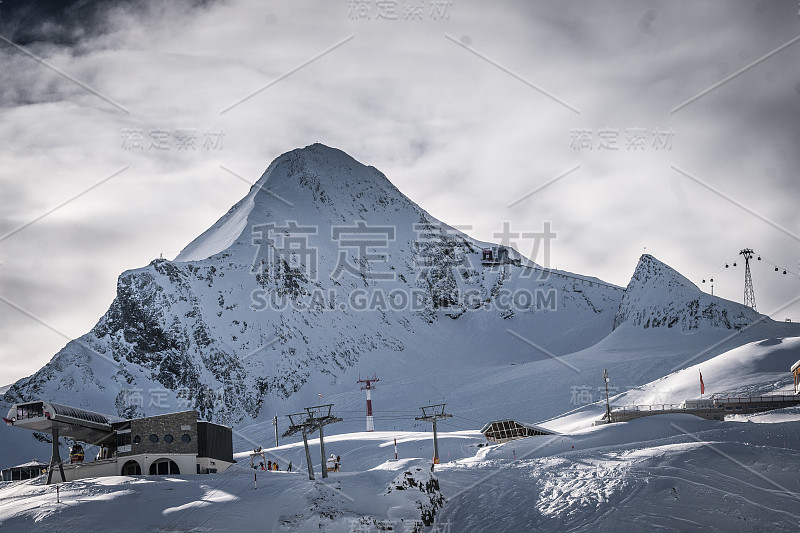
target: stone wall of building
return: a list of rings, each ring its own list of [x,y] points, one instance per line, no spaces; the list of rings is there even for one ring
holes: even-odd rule
[[[178,454],[197,454],[198,450],[197,425],[197,416],[194,410],[185,412],[173,413],[145,418],[131,420],[131,429],[132,443],[130,452],[119,453],[120,457],[137,454],[157,455]]]

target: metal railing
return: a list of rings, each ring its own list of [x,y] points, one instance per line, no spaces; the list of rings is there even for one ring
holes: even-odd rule
[[[681,407],[681,404],[644,404],[640,405],[623,406],[615,408],[612,408],[612,414],[617,413],[642,412],[662,411],[681,410],[686,410],[699,409],[697,408],[691,408]]]
[[[707,400],[713,402],[713,406],[702,406],[694,404],[685,405],[684,403],[677,404],[673,403],[651,404],[638,404],[616,407],[612,406],[612,413],[627,413],[660,411],[699,410],[717,409],[725,405],[738,404],[761,404],[784,403],[795,403],[800,404],[800,394],[783,394],[779,395],[749,396],[728,396],[724,397],[716,396]]]
[[[715,405],[739,404],[752,403],[800,403],[800,395],[790,394],[780,395],[752,396],[729,396],[725,397],[715,396],[713,399]]]

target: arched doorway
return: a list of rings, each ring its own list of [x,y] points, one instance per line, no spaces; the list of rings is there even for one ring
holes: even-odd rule
[[[141,475],[142,473],[140,464],[134,460],[130,460],[123,464],[121,475],[128,476],[137,475]]]
[[[179,475],[180,471],[178,466],[173,460],[162,458],[155,461],[150,465],[149,474],[152,475]]]

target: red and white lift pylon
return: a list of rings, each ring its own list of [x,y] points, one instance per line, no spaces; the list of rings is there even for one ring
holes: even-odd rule
[[[380,380],[375,375],[371,378],[361,379],[359,374],[358,384],[363,383],[361,390],[366,390],[366,431],[369,432],[374,431],[374,423],[371,400],[371,391],[375,389],[374,383]]]

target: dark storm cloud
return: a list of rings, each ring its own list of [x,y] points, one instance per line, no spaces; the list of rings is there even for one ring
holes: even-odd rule
[[[50,43],[63,46],[75,46],[82,40],[103,31],[104,8],[118,2],[103,2],[83,0],[69,1],[52,0],[48,1],[4,0],[0,8],[0,34],[21,45],[30,45],[34,43]]]
[[[76,48],[76,52],[80,53],[82,43],[115,29],[113,22],[114,15],[121,12],[138,13],[145,19],[157,14],[159,8],[158,3],[148,1],[102,0],[3,0],[0,10],[0,35],[22,46],[45,43]],[[204,0],[180,0],[189,8],[202,8],[214,2]]]

